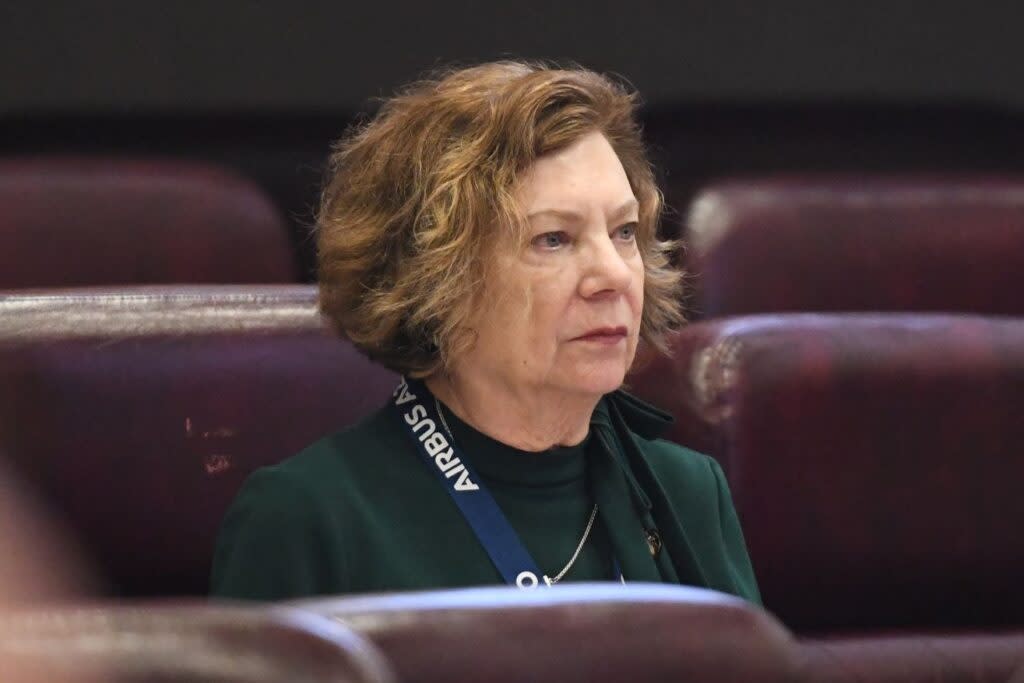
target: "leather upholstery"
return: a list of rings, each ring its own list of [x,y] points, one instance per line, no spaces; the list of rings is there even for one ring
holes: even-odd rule
[[[394,666],[399,678],[408,683],[450,683],[587,682],[736,681],[792,681],[796,659],[789,633],[770,615],[731,596],[694,588],[658,585],[573,584],[525,593],[513,588],[498,587],[332,599],[304,600],[296,605],[338,619],[377,645]]]
[[[131,595],[206,594],[215,537],[223,515],[245,477],[256,467],[279,462],[321,437],[345,427],[384,404],[398,379],[394,374],[374,364],[325,330],[316,309],[314,287],[281,285],[257,287],[142,288],[117,292],[86,290],[0,297],[0,448],[73,529],[102,572],[113,580],[112,592]]]
[[[1020,295],[1024,262],[1024,178],[830,177],[824,176],[725,182],[706,188],[691,204],[686,230],[687,260],[698,289],[692,304],[697,316],[714,317],[768,312],[911,311],[965,312],[1018,315],[1024,313],[1024,299]]]
[[[720,356],[728,351],[727,344],[712,348],[712,337],[716,329],[709,325],[691,323],[673,336],[671,355],[663,355],[641,345],[637,358],[626,379],[625,388],[631,393],[672,415],[674,420],[662,437],[716,458],[728,474],[727,453],[720,442],[720,405],[713,403],[707,381],[720,362]]]
[[[390,661],[401,680],[411,683],[510,682],[557,683],[617,681],[791,682],[802,683],[1003,683],[1024,661],[1024,632],[977,634],[883,634],[796,640],[772,615],[729,596],[695,588],[647,584],[569,584],[550,590],[523,592],[503,587],[302,600],[293,605],[335,618],[375,643]]]
[[[285,222],[263,193],[252,183],[220,167],[188,162],[47,158],[0,160],[0,289],[134,284],[292,282],[299,277]]]
[[[798,644],[799,674],[797,681],[829,683],[1004,683],[1010,680],[1014,672],[1024,665],[1024,632],[941,635],[936,634],[865,636],[803,641]]]
[[[857,628],[986,628],[1024,623],[1024,590],[1019,571],[1024,564],[1024,539],[1018,528],[1024,509],[1019,483],[1024,477],[1024,423],[1019,416],[1024,400],[1024,320],[963,315],[832,314],[752,316],[708,321],[687,326],[677,337],[675,357],[663,375],[652,365],[644,395],[679,396],[672,406],[678,420],[697,423],[724,464],[766,606],[791,627],[805,633]]]
[[[306,683],[389,683],[394,680],[389,667],[371,644],[335,622],[298,610],[259,610],[250,608],[193,604],[141,605],[111,604],[86,606],[68,605],[0,614],[0,669],[9,683],[134,683],[277,683],[283,680]]]

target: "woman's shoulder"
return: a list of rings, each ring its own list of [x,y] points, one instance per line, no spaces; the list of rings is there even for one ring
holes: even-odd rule
[[[392,470],[390,460],[404,454],[402,434],[392,423],[394,419],[388,406],[376,411],[353,425],[324,436],[310,444],[297,453],[276,464],[259,469],[251,475],[251,479],[275,482],[283,494],[335,489],[352,482],[364,482],[377,476],[384,478]]]
[[[659,437],[674,420],[671,415],[621,389],[610,395],[602,410],[616,411],[631,434],[634,441],[640,448],[650,466],[661,479],[667,477],[678,483],[702,486],[716,483],[722,476],[721,468],[713,458],[697,451]]]
[[[717,490],[724,482],[724,475],[718,462],[713,458],[705,454],[673,442],[658,438],[646,438],[635,435],[635,439],[652,470],[661,482],[676,493],[688,496]]]
[[[668,440],[660,438],[646,438],[635,434],[635,439],[649,462],[660,469],[683,471],[688,472],[696,476],[706,476],[713,474],[712,469],[718,466],[714,458],[701,452]]]

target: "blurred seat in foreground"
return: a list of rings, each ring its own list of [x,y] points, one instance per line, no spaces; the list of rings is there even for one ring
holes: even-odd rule
[[[295,683],[390,683],[394,680],[388,666],[372,645],[339,624],[298,610],[260,610],[243,607],[162,604],[138,605],[111,604],[107,605],[68,606],[0,613],[0,665],[6,683],[265,683],[289,681]]]

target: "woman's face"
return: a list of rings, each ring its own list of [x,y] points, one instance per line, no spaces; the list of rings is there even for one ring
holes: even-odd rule
[[[522,176],[515,192],[523,214],[528,217],[528,230],[522,243],[510,235],[502,237],[495,246],[495,265],[470,326],[478,333],[476,345],[453,367],[456,375],[483,373],[514,391],[550,390],[597,395],[619,388],[636,352],[643,304],[644,269],[636,239],[639,206],[623,168],[606,137],[592,132],[567,148],[538,159]]]

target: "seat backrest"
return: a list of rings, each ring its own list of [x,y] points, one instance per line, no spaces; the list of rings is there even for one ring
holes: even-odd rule
[[[769,614],[736,598],[702,589],[660,585],[570,584],[547,590],[525,592],[506,587],[469,589],[346,598],[303,600],[297,606],[338,619],[379,646],[402,680],[411,683],[511,683],[529,680],[533,683],[703,681],[792,681],[795,660],[790,634]]]
[[[677,339],[674,380],[688,401],[679,403],[682,420],[705,421],[704,431],[715,435],[767,608],[797,631],[812,632],[843,628],[980,628],[1024,623],[1024,590],[1018,577],[1024,562],[1024,538],[1018,528],[1024,509],[1019,483],[1024,477],[1024,419],[1024,320],[963,315],[842,314],[753,316],[707,321],[686,327]]]
[[[205,594],[215,539],[223,514],[246,476],[256,468],[284,460],[319,438],[343,428],[384,405],[398,378],[325,330],[317,311],[315,287],[285,286],[149,288],[119,291],[81,291],[0,297],[0,450],[71,526],[120,595]]]
[[[389,683],[394,680],[390,668],[372,645],[336,622],[297,610],[264,610],[242,607],[184,604],[144,605],[112,604],[51,606],[0,615],[0,665],[7,683],[264,683],[271,681],[301,681],[305,683]]]
[[[297,281],[298,276],[287,225],[258,186],[223,168],[196,162],[50,158],[0,159],[0,289],[175,283],[264,283]]]
[[[802,640],[797,645],[800,675],[795,679],[805,683],[860,683],[864,681],[875,683],[947,683],[953,681],[976,683],[1007,683],[1024,664],[1024,632],[959,634],[886,634]]]
[[[669,355],[662,354],[649,347],[642,346],[631,369],[626,378],[625,389],[643,400],[672,415],[674,419],[661,437],[714,457],[727,470],[726,454],[720,443],[718,406],[707,402],[705,384],[707,365],[717,360],[701,352],[711,343],[708,338],[714,328],[698,324],[690,324],[682,332],[675,335],[671,342],[672,348]]]
[[[1024,315],[1024,299],[1017,294],[1024,286],[1024,178],[830,177],[826,176],[723,182],[704,189],[691,205],[685,234],[687,262],[697,288],[692,305],[696,317],[712,317],[773,312],[920,311]]]

